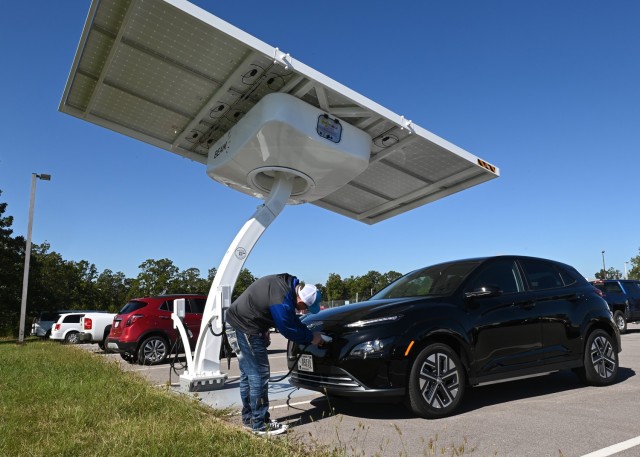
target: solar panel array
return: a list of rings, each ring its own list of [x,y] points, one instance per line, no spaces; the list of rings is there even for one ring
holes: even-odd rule
[[[372,224],[499,176],[497,168],[388,110],[209,13],[183,0],[93,0],[60,106],[61,111],[205,164],[210,147],[233,126],[264,96],[273,92],[289,93],[367,132],[372,140],[369,166],[362,174],[344,187],[313,204],[366,223]]]

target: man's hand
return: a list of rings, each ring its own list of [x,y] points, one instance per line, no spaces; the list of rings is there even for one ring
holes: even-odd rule
[[[323,346],[321,345],[325,342],[324,341],[322,338],[322,333],[320,332],[313,332],[313,339],[311,343],[312,344],[316,346]]]

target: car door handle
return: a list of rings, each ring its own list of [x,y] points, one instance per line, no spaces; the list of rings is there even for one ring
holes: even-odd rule
[[[160,320],[161,319],[169,320],[170,318],[171,317],[163,316],[159,316]]]

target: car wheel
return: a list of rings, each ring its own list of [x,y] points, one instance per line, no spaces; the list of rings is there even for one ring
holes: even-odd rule
[[[614,315],[613,316],[615,322],[619,329],[620,333],[625,333],[627,329],[627,322],[625,318],[623,313],[620,311],[615,311]]]
[[[461,402],[465,389],[465,376],[463,367],[457,354],[447,345],[436,343],[428,346],[421,351],[416,358],[411,369],[408,390],[408,405],[415,414],[427,418],[435,418],[447,416],[455,410]]]
[[[70,332],[66,334],[64,339],[64,343],[69,344],[77,344],[79,340],[78,337],[78,332]]]
[[[151,336],[144,340],[140,346],[138,352],[138,363],[145,365],[153,365],[161,363],[167,358],[169,348],[167,340],[163,337],[159,336]]]
[[[617,376],[619,362],[618,355],[613,339],[608,333],[600,329],[596,329],[588,336],[585,348],[584,361],[584,372],[585,378],[588,384],[598,386],[602,386],[610,384],[614,382]]]

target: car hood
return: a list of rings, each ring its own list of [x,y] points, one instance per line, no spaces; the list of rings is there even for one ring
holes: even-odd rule
[[[411,297],[408,298],[373,300],[326,309],[316,314],[307,315],[303,318],[303,322],[308,326],[312,323],[317,322],[329,322],[346,324],[366,319],[372,319],[400,314],[409,311],[419,303],[421,307],[433,303],[440,302],[441,297]]]

